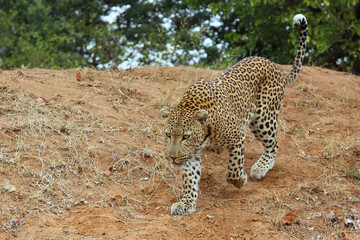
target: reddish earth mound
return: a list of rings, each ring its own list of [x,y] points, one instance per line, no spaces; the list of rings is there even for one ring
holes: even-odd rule
[[[176,67],[151,67],[118,71],[22,69],[0,72],[0,192],[0,239],[7,239],[247,239],[360,239],[360,77],[319,68],[303,67],[297,80],[286,89],[279,119],[279,143],[280,147],[274,168],[260,181],[249,180],[244,188],[238,189],[226,183],[227,151],[220,155],[203,153],[203,165],[197,211],[189,216],[170,216],[170,206],[180,198],[181,177],[179,169],[171,167],[163,155],[163,121],[158,110],[165,104],[175,105],[187,87],[200,78],[211,79],[221,72],[180,66]],[[252,165],[262,153],[261,145],[248,133],[245,169],[248,174]],[[278,66],[284,71],[289,71],[290,66]]]

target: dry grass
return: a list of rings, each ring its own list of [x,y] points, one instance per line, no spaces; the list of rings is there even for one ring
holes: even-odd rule
[[[119,127],[106,124],[101,118],[84,110],[80,111],[68,106],[61,96],[56,96],[43,102],[36,102],[33,95],[19,91],[16,86],[6,85],[0,87],[0,95],[2,104],[0,110],[2,127],[1,132],[0,173],[9,173],[2,184],[0,190],[2,194],[0,198],[1,214],[1,230],[15,236],[29,220],[43,213],[54,213],[60,216],[67,216],[69,208],[79,205],[86,205],[95,207],[108,206],[125,206],[125,214],[121,214],[123,218],[129,217],[136,218],[138,211],[148,203],[141,199],[131,195],[127,188],[129,184],[145,181],[151,183],[150,198],[160,183],[164,182],[173,188],[175,193],[179,196],[179,189],[168,181],[176,178],[173,170],[165,160],[162,153],[148,147],[126,142],[116,137],[120,132],[128,131],[132,134],[138,134],[135,130],[131,129],[132,124],[127,122],[127,127]],[[110,94],[116,93],[119,98],[125,97],[129,100],[138,103],[135,99],[131,98],[131,79],[128,79],[126,89],[122,86],[114,88]],[[109,192],[106,187],[109,183],[116,184],[123,190],[115,194]],[[102,157],[111,157],[110,165],[104,165]],[[157,137],[151,135],[150,131],[146,134],[158,142]],[[19,181],[22,185],[16,186],[10,183]],[[124,108],[120,104],[111,107]],[[18,200],[23,203],[17,206]],[[120,109],[126,111],[129,109]]]

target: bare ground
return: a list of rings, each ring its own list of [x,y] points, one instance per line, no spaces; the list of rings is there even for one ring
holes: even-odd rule
[[[238,189],[226,183],[227,152],[217,155],[210,153],[203,153],[203,165],[197,211],[193,215],[181,216],[170,216],[170,206],[180,198],[181,177],[179,169],[170,166],[163,154],[163,121],[158,110],[165,104],[175,105],[186,88],[199,78],[212,79],[220,72],[181,66],[176,67],[151,67],[121,71],[69,70],[20,69],[0,72],[0,239],[255,239],[360,239],[360,77],[315,67],[303,67],[297,80],[286,89],[279,119],[280,128],[278,134],[280,147],[274,168],[260,181],[249,180],[244,188]],[[262,148],[252,135],[248,133],[245,169],[248,174],[251,166],[261,154]],[[290,66],[278,66],[284,71],[289,71]]]

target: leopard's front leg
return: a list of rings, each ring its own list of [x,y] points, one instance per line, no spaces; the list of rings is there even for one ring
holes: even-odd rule
[[[235,186],[235,187],[240,188],[244,186],[246,184],[247,180],[247,175],[244,170],[243,165],[244,167],[245,147],[245,134],[240,142],[230,147],[229,152],[230,155],[228,165],[228,170],[226,175],[227,181]]]
[[[200,153],[196,153],[191,155],[188,160],[181,165],[182,169],[183,185],[183,195],[180,202],[174,203],[171,208],[171,214],[174,215],[190,214],[196,211],[196,200],[197,202],[199,184],[201,172],[201,164]]]

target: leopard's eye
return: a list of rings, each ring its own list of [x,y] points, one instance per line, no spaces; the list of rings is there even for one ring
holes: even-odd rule
[[[183,135],[183,140],[188,139],[190,136],[191,135]]]
[[[170,133],[165,133],[165,134],[169,139],[171,137]]]

